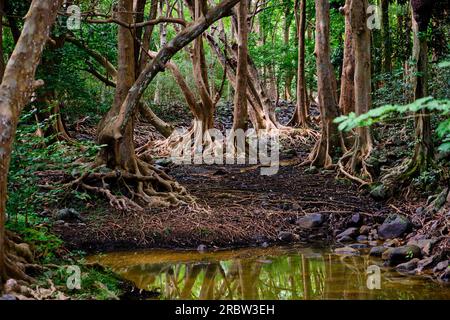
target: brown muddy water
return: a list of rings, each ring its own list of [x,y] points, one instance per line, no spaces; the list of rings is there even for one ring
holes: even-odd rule
[[[159,292],[161,299],[272,299],[279,300],[302,299],[450,299],[450,286],[436,283],[425,276],[405,276],[390,268],[383,267],[381,260],[370,257],[363,252],[358,256],[343,256],[333,254],[331,248],[307,248],[295,247],[279,247],[244,249],[200,253],[195,251],[156,250],[133,252],[120,252],[96,255],[88,258],[88,262],[97,262],[111,269],[122,277],[135,283],[138,288]]]

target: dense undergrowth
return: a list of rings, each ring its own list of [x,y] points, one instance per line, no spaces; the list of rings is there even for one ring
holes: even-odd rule
[[[84,261],[85,252],[76,250],[70,251],[65,248],[64,241],[51,231],[51,224],[54,217],[51,211],[68,206],[82,210],[88,207],[89,200],[97,201],[96,197],[77,190],[65,189],[46,190],[39,187],[44,181],[51,184],[51,177],[45,176],[49,171],[56,172],[58,177],[69,176],[78,170],[83,170],[85,163],[94,160],[99,147],[90,141],[70,143],[63,141],[58,141],[56,136],[43,137],[38,134],[39,130],[44,130],[52,124],[52,118],[42,123],[33,122],[35,109],[22,116],[17,133],[9,177],[8,219],[7,228],[20,236],[22,240],[30,245],[34,255],[35,262],[43,266],[43,271],[35,275],[37,287],[48,287],[50,283],[56,289],[50,298],[95,299],[117,299],[123,292],[125,283],[109,270],[98,266],[91,266]],[[81,289],[69,290],[66,285],[69,264],[79,266],[81,271]],[[84,155],[80,162],[80,153]]]

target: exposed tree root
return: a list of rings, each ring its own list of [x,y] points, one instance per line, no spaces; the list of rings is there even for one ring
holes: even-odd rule
[[[336,164],[333,164],[333,160],[331,155],[333,150],[330,150],[330,140],[323,137],[323,133],[316,142],[307,159],[298,165],[300,166],[304,166],[308,165],[312,166],[321,167],[327,169],[334,169]]]
[[[358,183],[362,186],[366,185],[372,182],[372,176],[368,169],[369,166],[366,161],[370,156],[372,149],[370,144],[366,144],[366,148],[362,148],[361,144],[361,140],[357,134],[353,147],[348,151],[339,159],[338,164],[339,169],[342,174],[351,180]]]
[[[168,138],[163,140],[152,140],[136,150],[137,156],[142,159],[146,159],[148,156],[155,155],[162,157],[168,157],[176,153],[179,157],[186,156],[194,156],[196,152],[207,152],[208,154],[221,152],[222,145],[223,145],[222,141],[218,141],[216,137],[212,137],[204,126],[202,121],[194,120],[192,126],[187,131],[179,130],[174,130]],[[189,155],[185,154],[190,151]]]
[[[377,198],[388,198],[392,196],[398,189],[404,186],[409,184],[413,179],[433,166],[430,159],[427,160],[426,157],[420,155],[420,153],[417,153],[418,156],[414,156],[413,158],[394,168],[387,174],[383,176],[380,180],[381,184],[372,190],[371,195]]]
[[[33,261],[33,255],[28,245],[21,242],[19,238],[10,232],[7,232],[6,243],[6,252],[4,269],[0,277],[0,290],[1,288],[1,284],[9,279],[15,279],[21,283],[25,284],[33,282],[33,278],[26,274],[26,272],[29,268],[34,266]]]
[[[282,145],[289,148],[298,149],[305,145],[311,145],[315,143],[320,137],[320,133],[314,129],[305,127],[298,128],[290,128],[290,130],[279,130],[280,138],[281,143],[282,141]]]
[[[189,196],[184,188],[171,178],[163,171],[141,160],[137,159],[135,168],[131,170],[118,169],[112,170],[107,168],[103,165],[91,164],[87,169],[80,177],[68,183],[64,184],[61,188],[80,188],[100,194],[109,200],[111,206],[123,211],[133,210],[142,211],[148,206],[152,206],[165,207],[178,205],[193,201],[193,198]],[[56,189],[56,187],[45,185],[40,186],[49,189]]]

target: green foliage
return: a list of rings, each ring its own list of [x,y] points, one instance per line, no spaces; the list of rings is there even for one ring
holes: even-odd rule
[[[11,230],[21,235],[23,240],[24,241],[32,246],[35,258],[38,261],[42,263],[52,263],[56,262],[62,249],[63,241],[58,237],[50,232],[47,227],[41,226],[35,226],[32,228],[22,226],[24,225],[13,224],[9,224],[8,227]]]
[[[43,287],[48,286],[48,279],[51,279],[54,284],[62,289],[67,290],[64,294],[69,296],[73,299],[80,300],[92,299],[103,300],[117,300],[123,291],[122,288],[123,281],[109,269],[100,268],[100,267],[87,264],[83,259],[73,262],[73,263],[81,268],[81,289],[72,289],[74,290],[65,289],[67,280],[70,275],[67,271],[67,265],[62,265],[55,269],[45,271],[38,279],[39,284]]]
[[[7,211],[10,224],[20,225],[33,225],[41,223],[43,219],[37,216],[40,211],[60,202],[65,196],[64,190],[52,190],[43,192],[38,186],[40,177],[39,173],[48,170],[60,171],[62,174],[71,175],[84,169],[84,165],[78,164],[75,160],[79,159],[82,153],[85,162],[93,161],[98,151],[102,147],[88,141],[78,142],[72,144],[56,141],[54,136],[42,137],[36,134],[38,129],[44,130],[53,123],[54,118],[49,119],[42,123],[34,123],[34,116],[35,110],[22,114],[17,131],[16,139],[11,161],[8,179],[8,193]],[[45,173],[43,173],[41,179],[45,178]]]
[[[411,113],[417,112],[423,110],[433,113],[439,114],[446,119],[438,125],[436,132],[442,142],[438,149],[445,151],[450,149],[450,120],[448,118],[450,114],[450,99],[435,99],[431,97],[426,97],[417,100],[412,103],[405,105],[387,105],[373,109],[366,113],[358,116],[353,112],[348,115],[339,117],[334,120],[335,123],[339,123],[339,129],[343,131],[349,131],[355,128],[360,127],[370,126],[376,123],[382,122],[395,117],[402,116],[404,117]]]

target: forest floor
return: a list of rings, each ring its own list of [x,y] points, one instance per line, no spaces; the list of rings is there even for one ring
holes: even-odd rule
[[[298,167],[299,158],[294,158],[281,160],[278,174],[271,176],[261,176],[259,166],[173,166],[168,172],[188,190],[196,199],[195,205],[161,209],[149,208],[143,212],[135,213],[106,210],[92,214],[88,211],[82,215],[86,223],[62,224],[54,228],[69,245],[89,251],[163,247],[194,248],[200,245],[217,248],[271,244],[279,242],[323,241],[330,242],[335,234],[342,229],[354,213],[359,213],[367,223],[374,221],[382,222],[385,216],[394,211],[390,207],[374,201],[369,196],[359,195],[355,187],[350,185],[344,180],[337,180],[335,171],[310,172],[304,167]],[[303,229],[296,224],[298,217],[314,213],[321,213],[327,222],[315,229]]]

